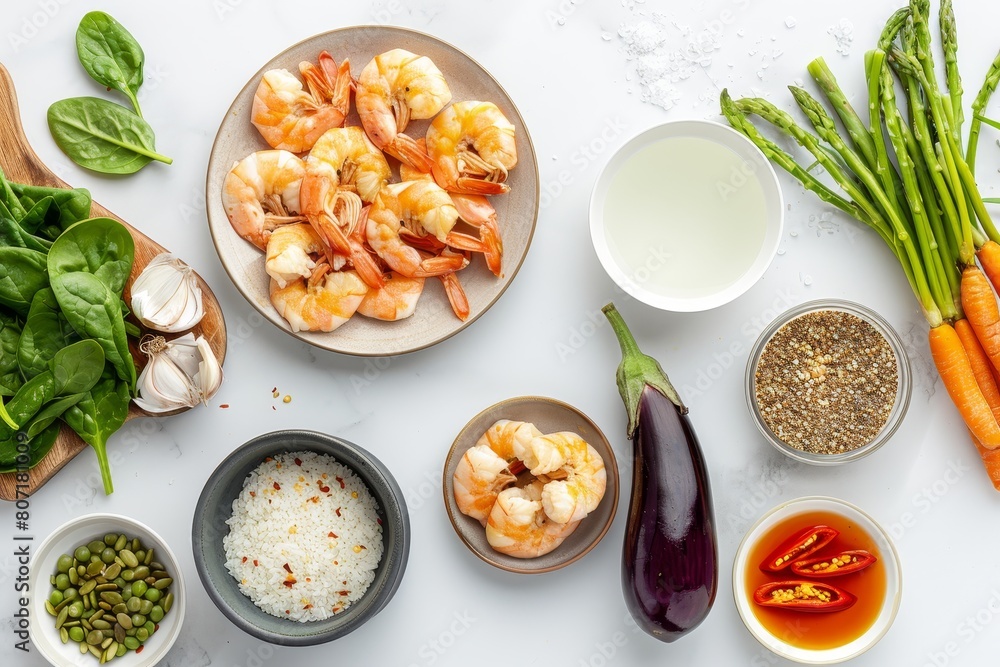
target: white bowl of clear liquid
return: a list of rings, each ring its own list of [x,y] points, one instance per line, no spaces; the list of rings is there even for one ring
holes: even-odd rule
[[[613,281],[632,297],[657,308],[677,312],[703,311],[720,306],[742,295],[760,279],[777,253],[783,225],[784,204],[779,182],[772,166],[758,148],[740,133],[724,125],[706,120],[677,120],[647,129],[625,143],[609,160],[596,181],[590,204],[591,237],[599,260]]]

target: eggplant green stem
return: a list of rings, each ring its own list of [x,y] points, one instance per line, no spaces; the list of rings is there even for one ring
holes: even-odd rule
[[[628,422],[627,435],[631,440],[638,425],[640,400],[643,392],[647,386],[661,393],[677,407],[682,415],[688,411],[663,369],[655,359],[642,353],[628,327],[612,302],[603,307],[602,311],[608,319],[621,347],[622,360],[617,370],[616,381],[628,414]]]

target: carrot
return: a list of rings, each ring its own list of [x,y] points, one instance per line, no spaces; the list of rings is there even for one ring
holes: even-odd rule
[[[978,267],[970,266],[963,271],[961,283],[961,298],[966,317],[971,325],[979,342],[996,369],[1000,370],[1000,314],[994,294],[989,282],[985,275]]]
[[[954,322],[954,327],[969,358],[970,365],[975,376],[977,383],[995,418],[1000,422],[1000,389],[997,384],[994,368],[979,342],[969,322],[965,318]]]
[[[993,450],[1000,446],[1000,425],[994,416],[987,401],[979,387],[968,356],[956,331],[950,324],[945,323],[930,330],[929,337],[929,345],[937,370],[952,400],[969,428],[986,449]]]
[[[977,252],[977,256],[984,271],[988,277],[994,288],[1000,291],[1000,244],[991,240],[987,240]]]
[[[1000,449],[990,450],[983,446],[973,434],[972,440],[978,451],[981,457],[988,475],[996,490],[1000,491]]]

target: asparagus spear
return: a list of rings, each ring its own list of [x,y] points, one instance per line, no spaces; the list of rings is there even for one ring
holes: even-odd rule
[[[963,88],[957,62],[957,31],[952,0],[940,0],[939,23],[943,50],[945,58],[945,66],[947,86],[952,106],[952,130],[954,138],[960,152],[962,147],[961,128],[964,118],[962,103]]]
[[[970,125],[970,129],[967,153],[967,163],[970,169],[974,173],[976,156],[979,136],[983,120],[983,113],[990,98],[1000,82],[1000,52],[999,52],[988,70],[982,87],[971,105],[973,119]]]

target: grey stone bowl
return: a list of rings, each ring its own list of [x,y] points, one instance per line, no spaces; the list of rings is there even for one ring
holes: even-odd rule
[[[243,631],[257,638],[277,645],[300,646],[324,643],[348,634],[375,616],[392,598],[403,576],[409,552],[410,536],[409,518],[402,492],[392,475],[380,461],[364,449],[334,436],[306,430],[281,430],[258,436],[232,452],[210,476],[196,505],[192,531],[194,559],[199,576],[210,597],[223,614]],[[378,514],[382,521],[384,551],[373,581],[366,593],[346,610],[324,621],[301,622],[275,617],[263,611],[239,590],[238,583],[226,569],[223,538],[229,531],[226,521],[231,517],[233,501],[238,497],[247,475],[267,457],[283,453],[304,450],[328,454],[354,471],[369,488],[378,505]]]

